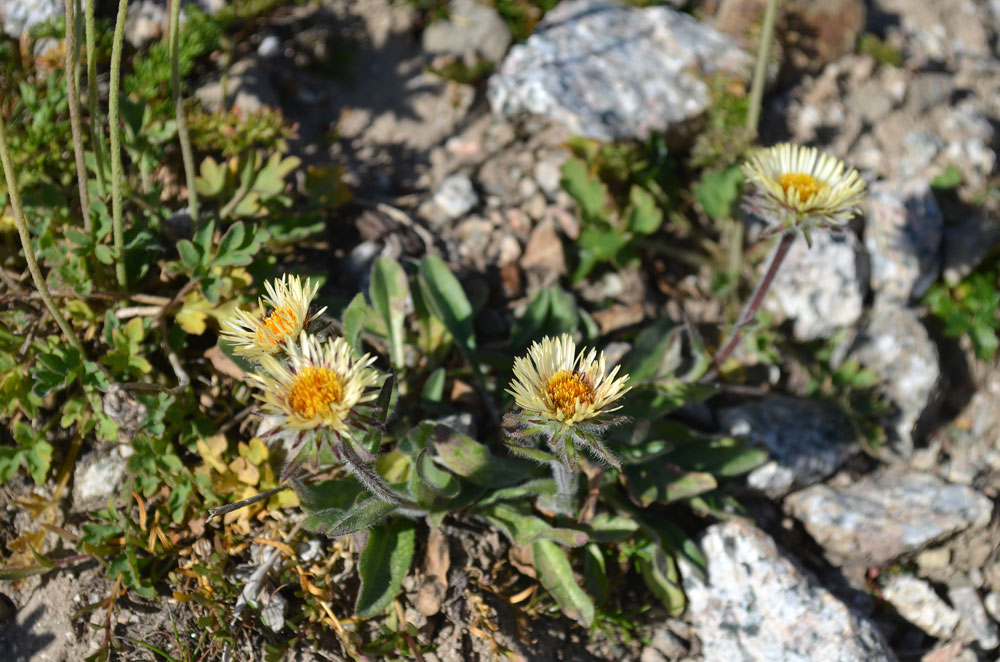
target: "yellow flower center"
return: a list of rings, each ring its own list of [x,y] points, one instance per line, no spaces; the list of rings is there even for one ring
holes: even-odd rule
[[[594,390],[578,373],[562,370],[550,377],[546,389],[546,393],[555,410],[566,416],[571,416],[576,410],[578,403],[594,404]]]
[[[287,403],[290,409],[304,418],[312,418],[327,412],[332,404],[340,402],[343,395],[343,386],[340,378],[333,370],[323,367],[307,367],[299,372],[291,388],[287,399]]]
[[[258,329],[256,336],[259,343],[266,345],[275,345],[286,336],[294,332],[298,319],[297,315],[292,308],[286,306],[274,310],[261,321],[265,329]]]
[[[800,202],[807,202],[823,189],[824,184],[809,174],[801,173],[785,173],[780,176],[780,184],[786,195],[788,195],[790,189],[797,191]]]

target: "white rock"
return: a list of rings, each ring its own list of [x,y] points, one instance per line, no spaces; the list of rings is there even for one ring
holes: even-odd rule
[[[990,620],[975,587],[971,586],[950,587],[947,596],[961,617],[958,630],[964,641],[975,641],[985,650],[995,649],[1000,643],[1000,637],[996,623]]]
[[[486,59],[495,62],[503,58],[511,41],[511,35],[506,25],[494,7],[472,0],[452,0],[449,6],[449,15],[447,19],[432,22],[423,32],[422,41],[424,50],[430,53],[464,55],[469,51],[474,51]]]
[[[454,219],[465,215],[478,204],[478,199],[471,180],[466,174],[453,174],[445,179],[434,194],[433,201],[448,217]]]
[[[862,251],[860,243],[852,232],[835,233],[824,231],[812,232],[812,248],[800,235],[793,243],[765,299],[763,307],[781,319],[794,319],[793,334],[798,341],[808,341],[828,337],[838,330],[853,325],[861,318],[867,286],[867,275],[862,268]]]
[[[17,38],[32,27],[41,23],[52,20],[64,14],[64,3],[60,0],[0,0],[0,18],[3,30],[7,35]]]
[[[709,76],[716,72],[748,75],[752,59],[737,47],[733,39],[687,15],[666,7],[637,8],[605,0],[569,0],[548,13],[534,34],[525,43],[512,47],[496,75],[490,79],[488,94],[493,112],[512,118],[523,115],[544,115],[561,122],[573,133],[601,140],[645,137],[652,131],[661,131],[702,113],[710,102],[707,86],[695,71]]]
[[[701,642],[704,660],[714,662],[891,662],[897,659],[872,623],[852,611],[779,550],[771,538],[751,524],[731,521],[710,526],[701,539],[702,551],[708,563],[707,580],[700,579],[690,566],[683,565],[684,587],[689,600],[689,617]]]
[[[117,453],[113,452],[107,456],[84,466],[79,465],[74,475],[74,497],[76,501],[81,502],[96,499],[104,499],[115,494],[124,479],[126,471],[126,461]]]
[[[970,487],[948,483],[931,474],[891,469],[850,483],[845,486],[815,485],[787,496],[784,503],[786,510],[802,522],[809,534],[836,560],[849,560],[881,565],[963,530],[981,528],[989,522],[992,512],[992,501]]]
[[[928,634],[937,638],[947,638],[952,635],[959,621],[959,614],[942,600],[928,583],[916,577],[908,575],[893,575],[883,588],[883,598],[894,606],[902,617]]]

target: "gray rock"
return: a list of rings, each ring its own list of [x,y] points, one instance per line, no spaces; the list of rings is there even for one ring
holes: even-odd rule
[[[905,179],[918,177],[927,172],[930,165],[944,148],[944,143],[937,133],[928,129],[908,131],[902,138],[902,152],[895,168],[898,177]],[[879,158],[884,160],[884,154],[879,150]]]
[[[604,0],[570,0],[552,10],[525,43],[512,48],[497,74],[490,78],[488,95],[493,112],[507,116],[542,115],[558,120],[573,133],[601,140],[643,138],[653,131],[661,131],[702,113],[710,102],[707,85],[692,70],[708,75],[718,72],[747,75],[752,59],[737,47],[729,37],[683,13],[664,7],[636,8]]]
[[[85,461],[78,463],[74,473],[74,502],[79,503],[94,500],[105,500],[116,493],[124,480],[126,473],[126,461],[118,452],[113,451],[104,457],[94,458],[92,462]]]
[[[984,607],[995,622],[1000,620],[1000,592],[992,591],[987,594],[984,600]]]
[[[861,318],[867,286],[867,275],[861,245],[852,232],[837,233],[817,231],[812,233],[812,248],[808,247],[803,237],[796,238],[787,255],[763,304],[765,310],[775,314],[779,320],[794,319],[793,334],[798,341],[807,341],[828,337],[838,330],[853,325]]]
[[[977,211],[960,217],[944,226],[943,239],[943,275],[946,282],[953,285],[957,284],[974,270],[988,254],[990,254],[1000,241],[1000,223],[996,218]]]
[[[1000,472],[1000,408],[998,404],[998,394],[987,387],[978,391],[950,425],[939,433],[935,433],[934,440],[945,450],[943,458],[935,457],[935,466],[939,474],[951,482],[970,485],[989,472]]]
[[[709,526],[701,540],[701,546],[708,563],[707,579],[703,580],[687,566],[683,566],[683,583],[689,602],[689,617],[702,644],[704,660],[732,662],[888,662],[897,660],[875,627],[867,620],[855,614],[780,550],[768,535],[746,522],[731,521]]]
[[[424,31],[422,37],[423,49],[429,53],[463,55],[469,52],[475,52],[488,60],[496,62],[503,58],[511,41],[511,35],[505,23],[494,8],[473,0],[452,0],[449,5],[449,15],[447,19],[433,22]]]
[[[931,586],[925,581],[911,575],[892,575],[883,587],[882,592],[884,599],[894,606],[902,617],[934,638],[950,638],[959,623],[959,614],[940,598]]]
[[[64,3],[60,0],[0,0],[0,24],[7,35],[17,38],[34,26],[54,19],[64,14]]]
[[[446,178],[435,192],[433,198],[434,202],[449,218],[454,219],[464,216],[478,204],[478,197],[474,189],[471,179],[466,174],[455,174]]]
[[[866,477],[845,486],[816,485],[787,496],[784,503],[787,511],[802,522],[809,533],[835,561],[856,561],[880,565],[968,528],[980,528],[989,522],[992,511],[992,502],[977,491],[965,486],[950,484],[931,474],[889,469],[880,474]]]
[[[227,72],[226,100],[222,98],[222,86],[220,80],[210,81],[196,90],[196,95],[208,111],[215,112],[231,105],[246,113],[258,112],[263,107],[279,108],[281,104],[279,95],[266,68],[261,65],[256,57],[248,57],[234,63]]]
[[[137,3],[133,2],[129,5],[126,17],[125,32],[125,39],[136,48],[140,48],[148,43],[161,38],[166,32],[168,28],[168,18],[166,4],[155,0],[143,0]]]
[[[866,202],[865,244],[869,253],[871,268],[871,287],[882,295],[903,302],[921,297],[937,278],[940,268],[940,250],[944,222],[942,214],[927,182],[922,179],[908,182],[890,181],[880,182],[872,186]]]
[[[890,444],[885,450],[901,457],[908,457],[912,452],[915,437],[937,390],[940,374],[937,348],[914,311],[890,299],[877,297],[869,315],[867,323],[850,355],[880,378],[884,391],[897,409],[887,421]]]
[[[746,478],[748,485],[765,493],[773,498],[777,498],[792,490],[809,486],[829,476],[852,454],[858,449],[858,443],[849,422],[838,409],[821,401],[781,396],[773,396],[720,411],[720,425],[726,433],[746,438],[751,443],[765,448],[772,457],[768,462],[752,471]]]
[[[977,642],[983,650],[995,649],[1000,643],[997,624],[990,619],[976,589],[971,586],[949,587],[948,596],[950,601],[961,616],[958,629],[958,633],[964,641]]]

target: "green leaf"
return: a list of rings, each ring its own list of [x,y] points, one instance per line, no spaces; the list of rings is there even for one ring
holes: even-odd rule
[[[580,205],[581,215],[586,222],[608,222],[610,215],[610,211],[607,206],[608,192],[606,186],[594,175],[589,172],[586,164],[578,158],[570,157],[563,164],[561,168],[561,187]]]
[[[700,182],[693,187],[693,191],[698,201],[706,213],[715,220],[731,219],[733,206],[739,197],[742,180],[742,174],[738,166],[734,165],[719,171],[705,171],[702,176]]]
[[[577,329],[579,317],[574,297],[558,286],[552,286],[538,291],[522,316],[515,321],[512,327],[510,337],[511,349],[520,350],[528,346],[530,342],[546,336],[557,336],[563,333],[571,333]]]
[[[29,451],[24,454],[24,458],[26,466],[36,485],[43,485],[51,465],[53,447],[46,441],[39,441],[33,445]]]
[[[484,518],[503,532],[518,546],[525,546],[541,539],[551,540],[568,547],[578,547],[588,543],[588,536],[585,532],[573,529],[552,527],[544,520],[532,514],[530,506],[523,502],[512,503],[508,502],[499,502],[483,508],[476,508],[476,514]]]
[[[657,206],[655,199],[647,192],[634,184],[630,191],[630,204],[625,214],[627,228],[636,235],[646,235],[651,234],[659,228],[664,216]]]
[[[593,623],[595,615],[595,607],[590,598],[576,582],[566,553],[556,543],[546,540],[538,540],[532,544],[535,569],[542,584],[556,600],[565,615],[579,622],[586,627],[590,627]]]
[[[639,385],[631,391],[622,403],[621,414],[638,419],[657,419],[682,406],[699,402],[715,394],[715,387],[685,382],[678,379],[672,379],[650,385]]]
[[[717,476],[729,477],[744,474],[761,465],[768,460],[768,453],[762,449],[747,447],[742,441],[731,438],[713,439],[701,438],[698,442],[684,445],[666,455],[667,460],[685,469],[707,472]]]
[[[47,348],[37,355],[31,373],[34,383],[32,390],[34,394],[41,398],[64,389],[76,379],[80,372],[82,367],[80,354],[75,348],[68,346],[55,345]]]
[[[510,485],[531,475],[533,467],[510,459],[493,455],[487,447],[454,429],[440,423],[426,422],[421,424],[435,448],[439,462],[456,474],[465,478],[477,485],[496,488]]]
[[[415,546],[415,527],[413,523],[404,519],[398,518],[385,528],[376,528],[370,532],[368,542],[360,557],[359,570],[361,585],[355,611],[360,618],[371,618],[381,613],[397,595],[411,563]]]
[[[671,616],[679,616],[684,610],[686,600],[683,590],[680,585],[678,571],[673,557],[666,554],[660,545],[653,543],[649,543],[637,554],[637,561],[640,572],[648,588],[661,602]]]
[[[105,244],[97,244],[94,248],[95,255],[102,264],[109,265],[113,264],[115,260],[115,252],[112,248]]]
[[[353,477],[347,477],[322,481],[314,483],[308,483],[297,478],[290,479],[290,483],[298,498],[302,508],[307,514],[325,510],[338,510],[345,513],[350,509],[364,489]]]
[[[584,561],[582,571],[586,588],[590,594],[596,596],[598,604],[606,602],[610,596],[610,586],[607,576],[605,559],[601,547],[595,543],[590,543],[583,548]]]
[[[633,347],[622,362],[622,371],[630,375],[630,380],[633,384],[662,376],[670,364],[678,360],[674,357],[682,343],[680,333],[683,328],[674,321],[663,317],[639,333],[634,342]]]
[[[628,482],[629,492],[632,499],[642,507],[646,507],[655,502],[666,503],[698,495],[711,490],[717,486],[715,478],[710,474],[702,472],[684,472],[672,465],[657,461],[639,465],[627,465],[623,470]]]
[[[310,531],[323,532],[332,537],[339,537],[372,527],[396,509],[395,505],[374,499],[369,499],[358,504],[347,512],[337,509],[324,510],[312,514],[303,521],[303,528]]]
[[[629,236],[614,228],[605,229],[600,227],[591,226],[583,228],[577,240],[577,244],[579,252],[577,266],[573,273],[571,280],[577,282],[588,275],[595,265],[612,260],[629,241]]]
[[[631,518],[623,515],[615,515],[608,513],[599,513],[589,523],[591,540],[598,542],[619,542],[629,539],[639,528],[639,524]]]
[[[554,494],[558,491],[555,481],[550,478],[542,478],[527,481],[519,485],[494,490],[479,501],[479,506],[486,506],[500,501],[509,500],[515,500],[531,496],[536,496],[544,494]]]
[[[942,172],[933,178],[930,184],[931,188],[938,190],[945,191],[958,188],[964,180],[964,177],[959,169],[950,163]]]
[[[474,330],[473,309],[460,283],[441,258],[434,256],[427,256],[420,262],[419,281],[424,299],[433,314],[447,329],[464,352],[474,351],[476,347]]]
[[[348,342],[356,354],[360,355],[363,353],[360,337],[369,309],[363,294],[358,293],[351,301],[342,314],[342,320],[344,328],[344,337]]]
[[[447,375],[446,370],[442,367],[434,370],[425,382],[422,391],[422,400],[429,402],[441,402],[443,398]]]
[[[384,322],[388,333],[390,344],[390,361],[398,371],[404,367],[404,337],[403,333],[409,290],[406,273],[397,261],[389,257],[379,256],[372,265],[369,294],[373,306]]]

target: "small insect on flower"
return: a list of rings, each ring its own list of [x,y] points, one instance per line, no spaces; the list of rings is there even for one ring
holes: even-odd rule
[[[786,143],[757,151],[742,167],[743,175],[759,189],[761,196],[751,201],[750,208],[757,207],[766,220],[783,227],[800,227],[807,233],[811,226],[841,227],[856,214],[865,192],[866,184],[855,168],[848,169],[842,161],[817,149]]]
[[[306,282],[304,286],[298,276],[290,276],[286,274],[279,280],[265,283],[267,295],[258,300],[258,310],[255,314],[240,309],[223,323],[224,330],[219,337],[233,343],[235,354],[257,359],[277,353],[285,343],[293,343],[310,322],[325,311],[325,307],[310,316],[309,307],[318,290],[319,284]]]
[[[541,342],[533,342],[526,357],[517,357],[514,362],[514,379],[507,390],[527,415],[572,426],[600,417],[621,408],[617,401],[630,389],[627,385],[628,375],[616,377],[621,366],[617,366],[606,376],[606,360],[603,352],[581,350],[577,355],[575,342],[571,336],[564,334],[558,338],[544,337]]]

